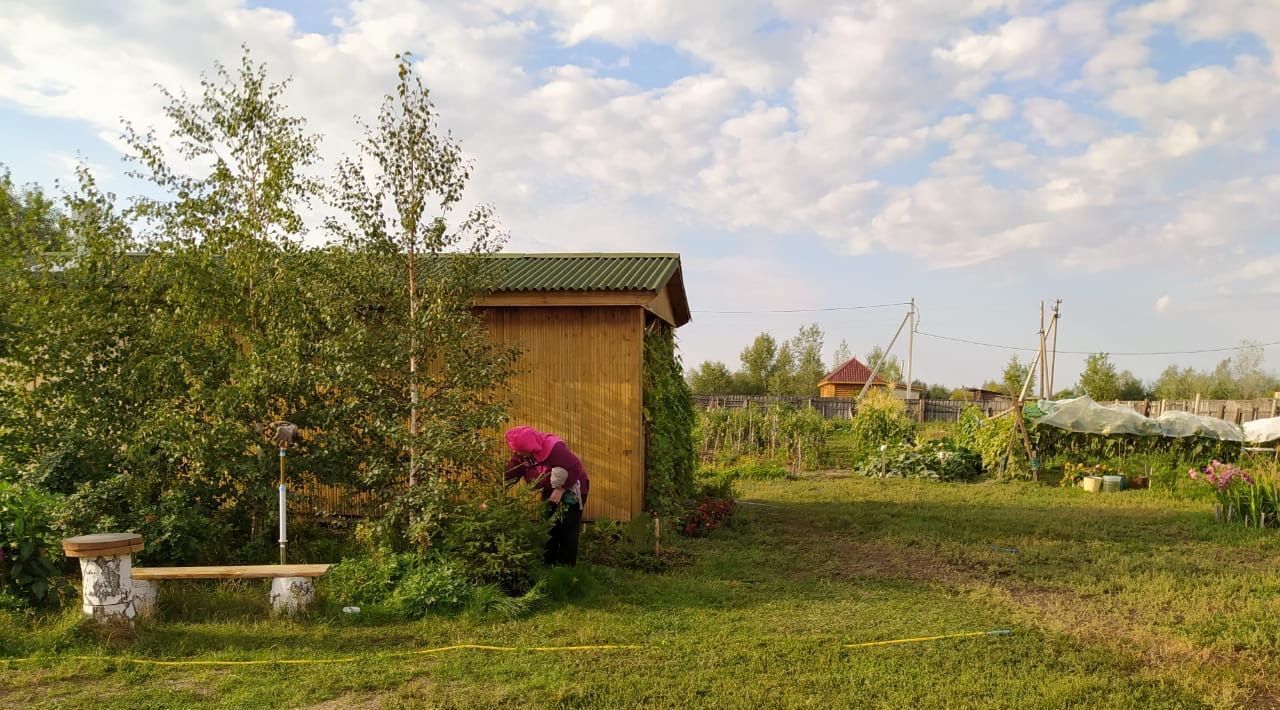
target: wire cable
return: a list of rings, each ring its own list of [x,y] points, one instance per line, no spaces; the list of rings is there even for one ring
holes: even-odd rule
[[[1063,350],[1057,350],[1057,354],[1082,355],[1090,355],[1100,352],[1105,352],[1110,355],[1121,356],[1142,356],[1183,355],[1238,351],[1258,347],[1265,348],[1280,345],[1280,340],[1266,343],[1251,344],[1228,347],[1170,351],[1133,351],[1127,352],[1100,350],[1081,351]],[[1023,347],[990,343],[967,339],[941,335],[917,330],[918,335],[937,339],[963,343],[979,346],[1000,349],[1030,352],[1039,352],[1038,348]]]
[[[754,310],[726,310],[722,311],[710,310],[702,310],[692,311],[696,314],[709,315],[746,315],[769,314],[802,313],[829,312],[872,309],[905,306],[909,306],[910,302],[897,302],[891,303],[830,307]]]

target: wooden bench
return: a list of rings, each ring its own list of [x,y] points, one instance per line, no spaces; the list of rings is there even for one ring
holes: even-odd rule
[[[143,537],[134,533],[107,533],[73,537],[63,541],[64,552],[69,557],[79,559],[82,572],[83,611],[86,615],[99,621],[120,621],[131,623],[135,615],[151,613],[155,609],[157,581],[178,579],[272,579],[270,598],[273,608],[278,612],[291,614],[306,607],[314,598],[314,578],[324,575],[332,565],[326,564],[259,565],[185,567],[132,567],[131,554],[143,550]]]
[[[155,583],[162,580],[226,579],[272,579],[270,597],[273,608],[278,612],[293,613],[306,607],[314,597],[314,578],[325,575],[331,564],[288,564],[281,565],[198,566],[188,567],[141,567],[132,569],[134,600],[139,613],[149,613],[154,610],[156,591]]]

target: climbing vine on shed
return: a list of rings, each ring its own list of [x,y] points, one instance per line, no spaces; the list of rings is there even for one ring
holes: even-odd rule
[[[645,335],[644,366],[644,421],[646,440],[646,465],[647,469],[646,508],[659,515],[675,512],[692,492],[695,463],[693,429],[696,416],[692,397],[677,353],[673,334],[667,329],[660,329]]]

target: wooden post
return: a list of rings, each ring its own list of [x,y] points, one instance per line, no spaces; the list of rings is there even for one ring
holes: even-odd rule
[[[1047,385],[1047,365],[1045,356],[1046,348],[1046,337],[1044,317],[1044,302],[1043,299],[1040,303],[1039,357],[1039,365],[1038,370],[1040,399],[1046,398],[1045,392]]]
[[[1201,394],[1197,392],[1194,399],[1193,408],[1192,413],[1198,415],[1199,413],[1200,395]]]
[[[659,556],[662,554],[660,538],[661,539],[660,516],[654,516],[654,527],[655,549],[654,547],[655,556]]]
[[[1159,415],[1163,415],[1166,410],[1167,399],[1160,399]]]
[[[1276,392],[1273,396],[1272,400],[1271,409],[1271,417],[1276,417],[1277,413],[1278,405],[1280,405],[1280,392]]]

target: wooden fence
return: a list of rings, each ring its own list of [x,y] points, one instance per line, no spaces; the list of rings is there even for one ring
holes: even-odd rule
[[[723,408],[732,409],[778,406],[813,409],[827,419],[840,418],[851,418],[856,411],[857,400],[853,398],[837,398],[755,395],[694,395],[695,405],[703,409]],[[973,402],[917,399],[913,400],[903,400],[909,415],[919,421],[956,421],[967,406],[976,406],[988,416],[999,414],[1012,408],[1012,402],[1007,400],[999,401]]]
[[[1256,420],[1280,416],[1280,398],[1272,398],[1245,400],[1216,400],[1202,399],[1180,400],[1104,401],[1099,404],[1128,406],[1144,416],[1157,417],[1167,411],[1182,411],[1221,419],[1238,424]]]
[[[1099,404],[1128,406],[1145,416],[1156,417],[1167,411],[1183,411],[1221,419],[1239,424],[1255,420],[1280,416],[1280,397],[1249,400],[1214,400],[1202,399],[1180,400],[1106,401]],[[852,398],[833,398],[757,395],[694,395],[695,404],[702,409],[721,408],[738,409],[750,406],[757,407],[782,406],[813,409],[826,418],[851,418],[856,411],[857,400]],[[987,416],[994,416],[1013,408],[1012,400],[1001,400],[974,402],[928,399],[904,400],[909,415],[920,421],[956,421],[965,407],[976,406]]]

